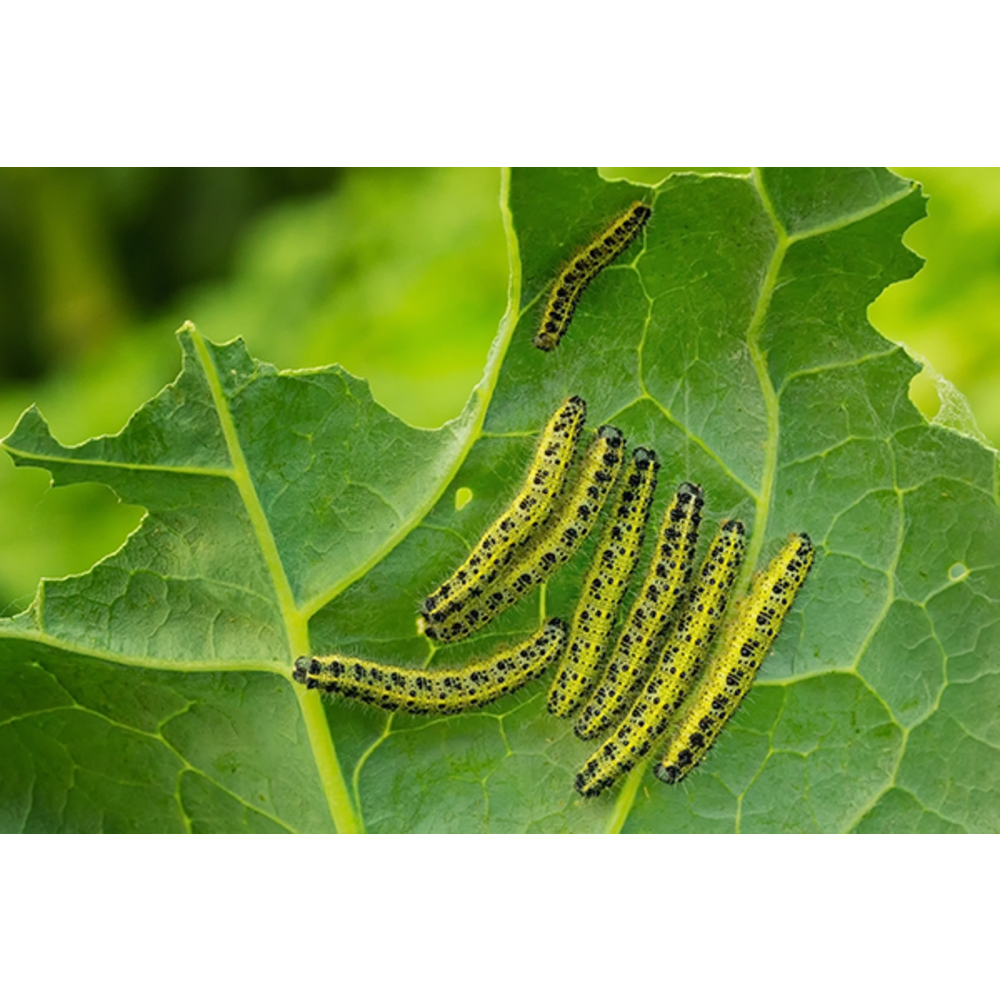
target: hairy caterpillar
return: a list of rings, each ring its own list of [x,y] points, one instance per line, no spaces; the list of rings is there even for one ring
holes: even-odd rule
[[[613,487],[622,464],[625,439],[619,429],[605,425],[600,427],[583,460],[578,475],[549,519],[532,540],[519,554],[516,562],[483,590],[482,598],[441,624],[424,621],[424,634],[443,643],[460,639],[476,631],[545,580],[574,554],[590,532]]]
[[[807,534],[793,534],[778,555],[755,580],[749,593],[742,603],[732,628],[726,631],[721,652],[709,664],[703,685],[680,718],[677,730],[670,740],[663,759],[653,770],[657,778],[671,784],[679,782],[699,764],[750,688],[755,677],[813,563],[815,550]]]
[[[592,738],[600,734],[632,701],[660,649],[668,622],[690,584],[699,531],[703,498],[700,486],[682,482],[664,516],[659,542],[641,591],[630,610],[600,683],[576,723],[575,732],[582,739]]]
[[[395,667],[343,656],[301,657],[295,663],[293,679],[307,686],[363,701],[391,711],[401,710],[414,714],[453,714],[485,705],[519,688],[540,675],[561,653],[565,645],[566,624],[554,617],[525,642],[460,668],[433,670]]]
[[[563,402],[551,418],[542,433],[523,487],[507,508],[486,531],[463,564],[422,603],[422,612],[427,621],[439,625],[474,602],[485,586],[493,581],[510,561],[516,550],[549,517],[555,501],[562,491],[586,418],[586,404],[579,396],[573,396]]]
[[[745,551],[745,529],[741,522],[731,520],[722,524],[703,563],[689,602],[651,675],[625,718],[610,737],[587,760],[576,776],[576,788],[584,797],[599,794],[649,753],[690,690],[701,663],[711,644],[723,615]]]
[[[539,330],[534,339],[534,346],[547,352],[557,346],[568,327],[580,297],[591,280],[619,254],[623,251],[642,229],[652,214],[650,208],[637,201],[578,253],[563,267],[552,286],[542,317]]]
[[[655,452],[642,448],[637,448],[617,490],[610,516],[602,532],[593,562],[584,579],[580,599],[571,624],[567,648],[548,693],[548,711],[555,715],[568,718],[579,708],[594,680],[603,657],[608,636],[640,555],[651,503],[655,492],[659,467]]]

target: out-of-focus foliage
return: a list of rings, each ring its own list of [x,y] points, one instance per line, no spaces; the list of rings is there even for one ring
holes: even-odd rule
[[[907,244],[927,259],[922,271],[911,281],[890,287],[870,309],[870,320],[887,336],[904,342],[912,351],[926,359],[967,398],[980,429],[995,447],[1000,445],[1000,168],[898,168],[898,172],[922,183],[929,200],[927,218],[914,226],[907,235]],[[928,417],[938,412],[934,380],[926,375],[916,378],[910,395]]]
[[[337,173],[328,169],[125,169],[7,170],[0,174],[0,381],[37,379],[99,349],[137,319],[171,303],[191,283],[229,276],[248,220],[259,210],[294,196],[320,192],[335,186]]]
[[[36,401],[61,439],[70,442],[119,430],[134,410],[177,372],[175,329],[190,317],[217,343],[242,335],[253,353],[283,367],[320,366],[333,358],[370,380],[376,398],[414,424],[432,427],[457,414],[481,371],[506,303],[507,254],[498,204],[499,174],[492,170],[296,172],[258,171],[0,171],[0,179],[0,423],[5,434],[27,406]],[[81,572],[121,542],[141,518],[141,510],[120,505],[105,487],[83,484],[53,491],[43,470],[19,470],[1,460],[0,481],[5,516],[0,520],[0,610],[8,614],[29,604],[39,578]]]

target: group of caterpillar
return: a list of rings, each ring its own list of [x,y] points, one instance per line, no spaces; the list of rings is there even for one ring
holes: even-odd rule
[[[543,431],[522,490],[484,534],[460,568],[422,603],[424,633],[445,642],[474,632],[545,579],[578,549],[611,495],[611,513],[602,532],[570,627],[554,617],[527,641],[461,668],[430,670],[389,666],[340,655],[299,658],[292,678],[310,688],[358,699],[395,712],[450,714],[481,707],[539,677],[551,663],[560,660],[548,697],[549,712],[567,718],[581,711],[574,727],[579,738],[594,738],[617,722],[617,726],[577,772],[576,788],[585,797],[598,794],[650,753],[671,726],[675,731],[654,774],[668,783],[678,782],[698,764],[745,695],[811,566],[814,552],[807,535],[794,535],[755,582],[724,638],[721,652],[710,662],[698,693],[683,710],[725,613],[745,550],[744,526],[737,520],[722,523],[688,595],[704,497],[697,485],[682,483],[666,511],[652,562],[593,693],[618,611],[640,555],[660,465],[654,451],[636,447],[622,477],[624,438],[615,427],[600,427],[571,486],[563,490],[587,412],[583,400],[573,396],[561,405]]]
[[[463,564],[422,603],[420,625],[423,634],[442,643],[471,635],[546,579],[576,552],[592,529],[616,483],[624,458],[624,437],[618,429],[607,425],[598,428],[570,485],[566,482],[586,418],[586,402],[575,396],[565,400],[544,428],[523,486],[511,503],[486,531]],[[422,713],[449,714],[480,707],[513,691],[540,675],[564,650],[568,628],[560,619],[552,619],[530,640],[483,660],[452,670],[430,670],[389,666],[342,655],[301,657],[296,661],[293,679],[307,686],[372,703],[386,709]],[[618,498],[626,504],[627,491]],[[632,459],[645,468],[647,461]]]
[[[523,489],[476,546],[471,557],[423,603],[420,625],[424,635],[439,642],[453,642],[477,631],[548,578],[575,553],[591,531],[618,477],[624,457],[624,437],[616,427],[601,425],[584,456],[574,482],[563,494],[556,490],[537,493],[527,507]],[[559,425],[555,420],[549,422],[539,443],[528,477],[535,474],[542,458],[554,447],[554,434]],[[560,462],[569,465],[578,434],[560,441]],[[482,555],[484,539],[504,537],[504,543],[490,544]],[[585,404],[574,397],[579,405],[581,427],[585,414]]]
[[[700,487],[683,482],[666,512],[651,566],[592,695],[618,611],[640,555],[660,465],[653,450],[637,447],[617,489],[570,627],[554,617],[527,641],[461,668],[430,670],[390,666],[339,655],[298,658],[292,677],[305,686],[367,702],[391,711],[450,714],[481,707],[527,684],[561,659],[548,695],[549,712],[568,719],[582,709],[574,728],[582,740],[598,736],[618,720],[618,725],[578,771],[575,788],[585,797],[598,794],[651,752],[672,724],[673,730],[654,775],[671,784],[681,780],[699,763],[746,694],[812,564],[815,552],[807,535],[794,535],[754,584],[725,635],[720,653],[709,664],[694,699],[688,699],[724,614],[746,548],[742,522],[723,522],[688,596],[703,503]],[[624,437],[616,427],[600,426],[570,487],[566,484],[586,418],[586,403],[576,396],[566,399],[545,426],[521,491],[478,541],[463,564],[421,604],[420,630],[431,639],[446,643],[471,635],[545,580],[578,550],[595,524],[618,479],[624,459]],[[648,221],[652,210],[637,201],[564,266],[552,285],[534,344],[546,352],[558,345],[589,282],[631,243]]]

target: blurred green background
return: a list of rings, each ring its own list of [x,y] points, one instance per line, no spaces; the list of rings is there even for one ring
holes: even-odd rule
[[[243,336],[252,354],[285,369],[337,363],[369,379],[376,399],[411,423],[434,427],[457,414],[480,375],[507,301],[507,251],[498,204],[499,174],[496,170],[130,169],[104,170],[0,170],[0,434],[7,434],[26,405],[37,403],[60,441],[70,444],[119,430],[132,412],[178,373],[179,354],[172,332],[188,318],[215,342]],[[983,434],[1000,444],[1000,169],[895,169],[921,182],[930,199],[928,218],[911,228],[906,242],[928,261],[915,279],[889,288],[870,310],[871,321],[884,335],[905,344],[965,394]],[[121,544],[140,519],[142,510],[119,504],[105,487],[81,485],[52,491],[43,469],[18,470],[4,457],[0,461],[0,612],[11,614],[29,605],[39,577],[78,573]],[[910,393],[929,418],[939,410],[935,381],[921,375]],[[675,168],[607,168],[604,175],[656,182]]]

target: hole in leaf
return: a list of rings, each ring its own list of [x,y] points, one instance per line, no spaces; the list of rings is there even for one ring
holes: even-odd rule
[[[966,577],[969,572],[968,568],[961,562],[956,562],[948,569],[948,576],[951,581],[958,581]]]
[[[466,487],[462,487],[456,490],[455,497],[455,507],[456,511],[460,511],[472,500],[474,495],[472,490]]]

